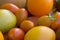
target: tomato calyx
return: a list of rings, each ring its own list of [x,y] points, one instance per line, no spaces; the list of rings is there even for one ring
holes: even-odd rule
[[[54,17],[53,15],[52,17],[49,13],[48,17],[49,17],[51,21],[55,21],[56,19]]]

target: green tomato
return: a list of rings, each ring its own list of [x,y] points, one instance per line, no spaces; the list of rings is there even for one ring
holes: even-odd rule
[[[13,13],[8,10],[2,9],[0,9],[0,31],[2,31],[4,33],[8,32],[11,28],[15,27],[16,23],[16,17]]]

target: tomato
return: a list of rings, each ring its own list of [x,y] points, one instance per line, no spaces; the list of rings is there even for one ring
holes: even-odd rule
[[[51,28],[55,30],[59,29],[60,27],[60,12],[56,12],[54,15],[55,21],[51,24]]]
[[[9,40],[23,40],[24,38],[25,33],[24,32],[22,29],[18,28],[14,28],[12,29],[8,32],[8,36]]]
[[[46,16],[41,16],[38,20],[38,25],[46,26],[50,27],[50,26],[53,21],[49,16],[45,15]]]
[[[3,34],[0,30],[0,40],[4,40]]]
[[[34,27],[34,23],[32,21],[28,20],[25,20],[21,23],[20,28],[26,32],[33,28]]]
[[[47,14],[52,10],[53,6],[53,0],[28,0],[27,3],[27,8],[30,13],[35,16],[39,17]]]
[[[56,36],[55,32],[51,29],[49,27],[43,26],[37,26],[33,28],[27,32],[24,38],[24,40],[55,40]]]
[[[8,32],[8,31],[16,26],[16,20],[17,22],[16,17],[11,11],[4,9],[0,9],[0,31],[2,31],[4,33]]]
[[[20,8],[15,5],[11,3],[7,3],[5,4],[4,4],[0,7],[3,9],[7,9],[14,13],[18,11],[19,9]]]
[[[0,5],[7,3],[12,3],[16,5],[21,8],[24,7],[26,7],[26,1],[28,0],[0,0]]]
[[[17,26],[20,26],[21,22],[27,19],[28,17],[28,13],[26,9],[24,8],[22,8],[16,12],[15,15],[17,19]]]

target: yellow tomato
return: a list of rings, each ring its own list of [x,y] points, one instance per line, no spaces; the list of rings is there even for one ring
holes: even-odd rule
[[[4,40],[4,38],[2,32],[0,30],[0,40]]]
[[[39,27],[32,28],[30,31],[29,30],[25,36],[24,40],[55,40],[55,32],[51,29],[47,27],[43,26],[39,26]]]

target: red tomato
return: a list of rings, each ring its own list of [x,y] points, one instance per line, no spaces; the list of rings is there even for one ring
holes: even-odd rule
[[[60,12],[57,12],[54,16],[55,20],[52,24],[51,27],[52,29],[56,30],[60,28]]]
[[[14,13],[18,11],[19,8],[15,5],[11,3],[5,3],[7,4],[3,4],[1,7],[1,8],[10,10],[11,11]]]
[[[21,22],[27,19],[28,17],[28,13],[26,9],[24,8],[22,8],[16,12],[15,15],[17,19],[17,26],[20,26]]]
[[[24,38],[24,31],[18,28],[14,28],[12,29],[8,32],[8,36],[9,40],[23,40]]]

